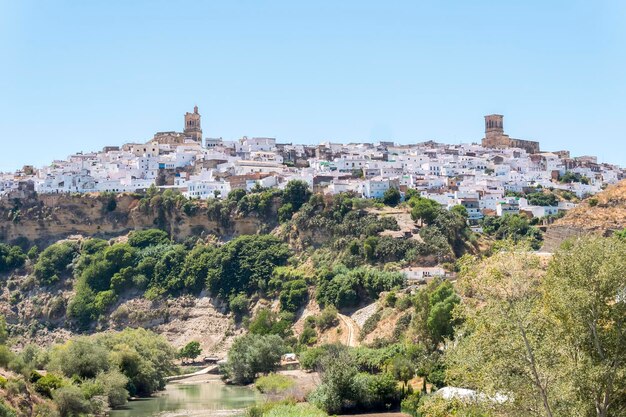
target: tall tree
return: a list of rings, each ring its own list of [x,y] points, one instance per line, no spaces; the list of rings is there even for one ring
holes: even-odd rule
[[[494,399],[503,394],[506,398],[500,405],[508,415],[532,415],[550,417],[570,415],[562,409],[571,397],[571,393],[561,379],[555,378],[555,370],[562,361],[562,347],[548,336],[553,323],[543,314],[540,283],[543,274],[538,257],[526,251],[498,252],[486,261],[469,266],[463,275],[461,285],[464,293],[465,325],[457,333],[465,336],[457,339],[455,346],[447,352],[448,377],[458,384],[477,389]]]
[[[579,401],[590,406],[589,415],[594,414],[599,417],[622,416],[626,413],[626,311],[626,243],[622,239],[593,237],[577,240],[567,244],[554,257],[545,280],[546,305],[550,314],[554,316],[558,325],[554,326],[555,338],[567,346],[567,367]]]

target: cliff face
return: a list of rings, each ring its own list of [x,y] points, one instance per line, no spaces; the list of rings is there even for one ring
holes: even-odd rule
[[[563,241],[569,238],[590,234],[609,236],[614,232],[626,228],[626,180],[608,188],[604,191],[583,201],[579,206],[571,210],[562,218],[558,220],[548,228],[544,237],[544,245],[542,249],[546,251],[555,251]]]
[[[0,199],[0,242],[36,244],[41,247],[58,240],[74,235],[109,238],[125,234],[131,231],[159,227],[159,224],[176,239],[181,240],[191,236],[200,236],[212,234],[224,239],[246,234],[254,234],[273,225],[268,225],[258,218],[250,215],[240,218],[232,216],[226,224],[211,219],[206,203],[194,202],[194,210],[188,214],[180,208],[175,206],[167,208],[159,206],[140,207],[141,196],[126,194],[116,196],[53,194],[38,195],[34,193],[19,196],[9,195]]]

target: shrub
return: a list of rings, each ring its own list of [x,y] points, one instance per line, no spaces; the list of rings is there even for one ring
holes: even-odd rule
[[[291,378],[287,376],[272,373],[268,375],[259,377],[255,382],[255,386],[261,393],[274,395],[286,391],[291,388],[295,385],[295,381]]]
[[[19,246],[12,246],[5,244],[0,243],[0,272],[9,271],[22,266],[27,258],[27,257]]]
[[[53,398],[58,408],[61,417],[71,417],[85,414],[90,412],[90,404],[84,396],[81,390],[75,386],[68,386],[56,390],[53,394]]]
[[[41,253],[34,267],[34,274],[41,283],[45,285],[50,285],[55,283],[59,280],[59,276],[65,271],[77,253],[77,245],[73,243],[58,243],[50,246]]]
[[[312,345],[316,343],[317,341],[317,333],[315,329],[313,327],[304,325],[305,326],[299,338],[299,343],[303,345]]]
[[[392,308],[395,307],[397,299],[398,299],[396,294],[394,291],[390,291],[385,297],[385,305]]]
[[[283,284],[279,299],[281,303],[281,308],[286,311],[294,312],[304,305],[308,296],[308,289],[306,283],[303,279],[297,279],[295,280],[286,282]]]
[[[369,333],[375,330],[378,323],[382,317],[382,310],[378,310],[366,319],[363,325],[359,336],[362,341]]]
[[[64,386],[64,381],[62,377],[57,375],[53,373],[47,373],[46,375],[41,377],[35,382],[34,387],[35,390],[42,395],[52,398],[53,391]]]
[[[324,308],[316,319],[316,326],[322,331],[330,328],[337,325],[339,322],[337,309],[333,306],[328,306]]]
[[[8,405],[1,399],[0,400],[0,417],[17,417],[15,410]]]
[[[131,233],[128,240],[128,244],[134,247],[139,248],[145,248],[150,246],[154,246],[162,244],[167,244],[171,241],[168,235],[165,231],[158,229],[147,229],[149,230],[136,231]]]
[[[51,355],[50,369],[61,371],[66,377],[95,378],[98,373],[108,370],[109,366],[108,357],[109,353],[107,349],[99,344],[94,339],[87,337],[80,337],[69,341],[62,345],[58,345],[53,348]]]
[[[229,309],[232,311],[236,318],[240,318],[248,313],[249,304],[249,300],[243,292],[239,294],[231,297],[229,304]]]

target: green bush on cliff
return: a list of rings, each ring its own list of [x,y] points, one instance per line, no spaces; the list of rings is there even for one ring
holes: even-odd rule
[[[246,293],[251,294],[256,291],[266,289],[275,267],[285,264],[290,254],[288,246],[272,235],[248,235],[236,238],[222,246],[217,250],[214,256],[208,259],[208,266],[207,287],[211,293],[227,299],[230,294]]]
[[[65,242],[51,245],[40,253],[39,257],[34,267],[34,274],[39,281],[45,285],[50,285],[59,281],[60,277],[72,262],[78,251],[78,247],[75,243]]]
[[[155,246],[161,244],[165,244],[169,243],[170,239],[168,235],[165,231],[158,229],[150,229],[146,230],[136,231],[131,233],[128,240],[128,244],[134,247],[142,249],[151,246]]]
[[[9,271],[22,266],[27,258],[27,257],[19,246],[11,246],[6,244],[0,243],[0,272],[4,272]]]

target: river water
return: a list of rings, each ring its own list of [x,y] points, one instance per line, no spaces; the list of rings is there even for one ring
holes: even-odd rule
[[[250,388],[238,386],[228,386],[217,380],[203,382],[183,384],[171,384],[163,391],[153,398],[130,401],[124,408],[111,411],[110,417],[193,417],[243,416],[243,409],[258,402],[262,401],[262,395]]]

